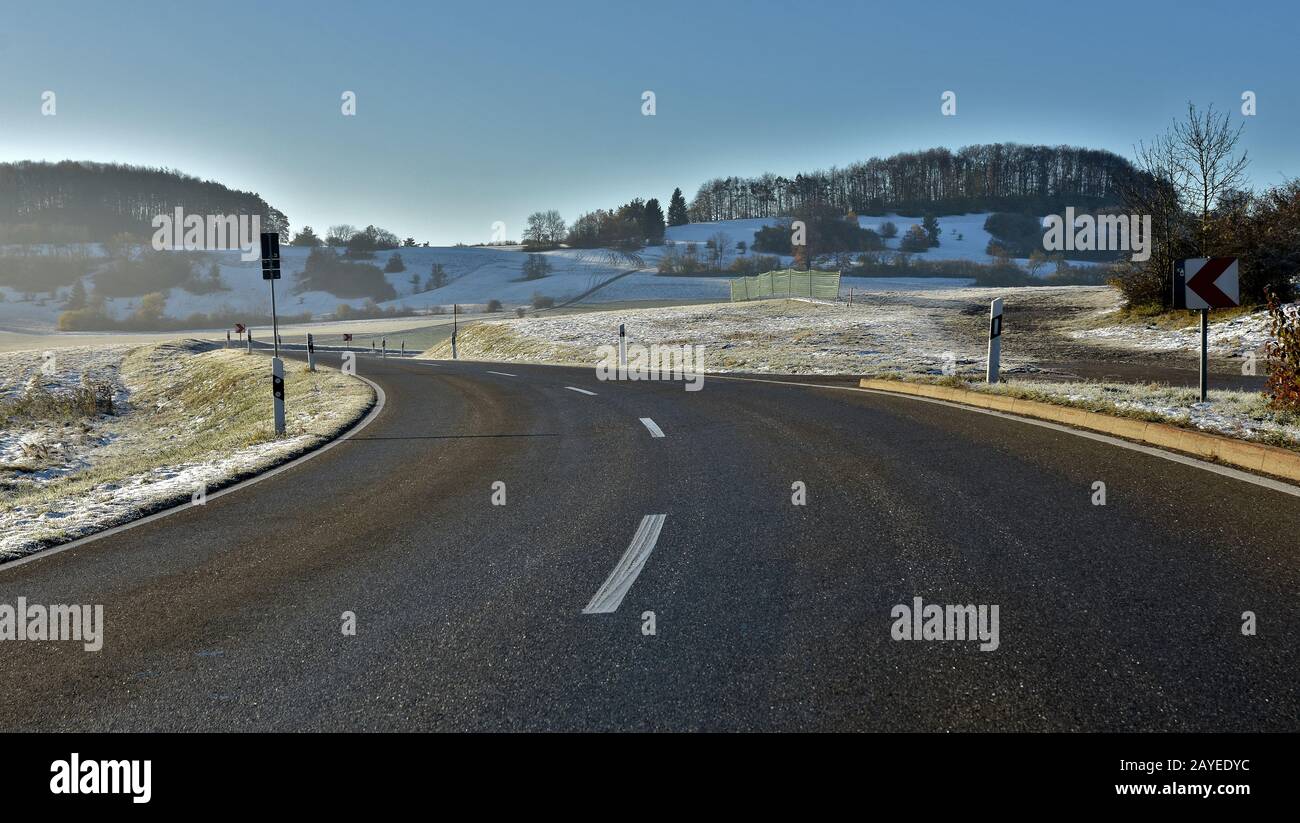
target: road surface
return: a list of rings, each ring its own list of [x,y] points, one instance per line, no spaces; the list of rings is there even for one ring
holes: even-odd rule
[[[388,402],[373,423],[326,453],[247,488],[85,545],[0,570],[0,603],[104,604],[106,627],[102,652],[69,642],[0,643],[0,730],[1300,730],[1297,688],[1300,498],[1190,466],[1039,426],[916,400],[835,388],[710,379],[695,393],[676,383],[600,382],[590,369],[364,358],[358,370],[383,388]],[[986,653],[973,641],[894,641],[890,610],[917,597],[927,603],[998,605],[999,647]],[[806,484],[807,505],[792,505],[793,483]],[[1258,634],[1242,635],[1246,611],[1256,614]],[[342,632],[344,612],[356,614],[356,635]],[[1106,505],[1093,505],[1096,481],[1106,483]],[[496,482],[505,483],[506,505],[492,504]]]

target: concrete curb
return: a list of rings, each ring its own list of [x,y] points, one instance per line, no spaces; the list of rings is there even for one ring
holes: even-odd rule
[[[859,386],[864,389],[943,400],[1082,428],[1173,451],[1292,481],[1300,481],[1300,453],[1277,447],[1243,441],[1166,424],[1117,417],[1070,407],[943,386],[877,379],[861,379]]]

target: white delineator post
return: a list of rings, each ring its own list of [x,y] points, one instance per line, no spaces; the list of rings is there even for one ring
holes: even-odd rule
[[[284,383],[284,370],[283,361],[277,356],[272,359],[274,410],[274,419],[275,431],[277,435],[283,435],[285,430]]]
[[[1000,340],[1002,331],[1003,311],[1003,301],[1001,297],[991,301],[987,372],[987,383],[992,384],[999,383],[1000,351]]]
[[[312,333],[308,333],[307,338],[308,368],[309,371],[314,372],[315,368],[314,341]]]
[[[620,324],[619,331],[619,369],[618,378],[621,380],[627,378],[627,358],[626,337],[625,324]]]

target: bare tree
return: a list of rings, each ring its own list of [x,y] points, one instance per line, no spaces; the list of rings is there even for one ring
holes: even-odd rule
[[[1152,216],[1151,258],[1144,263],[1121,261],[1117,266],[1125,295],[1131,303],[1170,304],[1170,275],[1174,261],[1191,256],[1206,256],[1231,250],[1221,247],[1226,237],[1215,243],[1216,217],[1221,208],[1232,206],[1244,181],[1248,161],[1245,151],[1238,155],[1236,148],[1242,128],[1231,128],[1228,115],[1217,113],[1211,105],[1202,112],[1189,102],[1186,120],[1174,122],[1167,132],[1135,147],[1136,174],[1121,178],[1120,189],[1128,212]]]
[[[706,246],[710,253],[710,262],[713,270],[722,271],[725,256],[731,244],[730,236],[723,232],[719,231],[711,235],[706,242]]]
[[[1202,113],[1189,101],[1187,121],[1174,124],[1172,135],[1174,146],[1173,160],[1179,172],[1178,185],[1181,197],[1187,211],[1199,217],[1198,248],[1202,257],[1210,254],[1208,244],[1212,213],[1224,195],[1238,190],[1245,179],[1245,170],[1249,162],[1246,151],[1237,154],[1237,146],[1243,126],[1232,129],[1227,114],[1216,114],[1212,104]]]
[[[566,224],[558,211],[553,210],[535,212],[529,215],[523,237],[524,242],[528,245],[537,246],[551,246],[558,245],[564,238],[566,231]]]

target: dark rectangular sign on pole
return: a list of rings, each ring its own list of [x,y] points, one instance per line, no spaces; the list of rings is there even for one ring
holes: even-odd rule
[[[261,239],[261,256],[264,261],[269,260],[274,260],[278,261],[280,258],[279,235],[277,232],[263,232],[260,237]]]
[[[274,232],[263,232],[261,236],[261,263],[263,279],[268,280],[281,279],[280,268],[280,255],[279,234]]]

